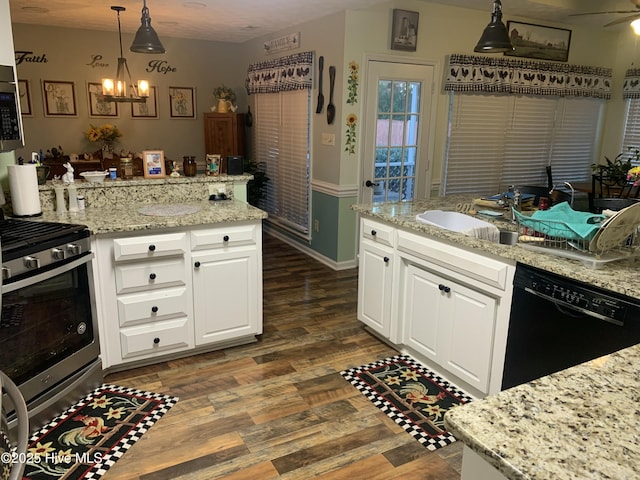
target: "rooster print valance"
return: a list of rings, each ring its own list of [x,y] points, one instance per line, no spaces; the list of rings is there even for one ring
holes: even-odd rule
[[[446,91],[475,93],[480,92],[506,94],[547,95],[560,96],[577,96],[611,99],[611,82],[612,70],[608,68],[594,67],[550,62],[532,61],[517,59],[455,54],[450,56],[445,84]]]
[[[623,99],[636,99],[640,98],[640,69],[628,69],[625,74],[625,77],[623,87]]]
[[[246,86],[248,94],[259,93],[275,93],[283,91],[312,89],[313,56],[313,52],[302,52],[296,54],[283,57],[276,59],[256,63],[249,66],[246,81]]]

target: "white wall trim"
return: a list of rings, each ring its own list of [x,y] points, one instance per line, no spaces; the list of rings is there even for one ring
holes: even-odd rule
[[[299,243],[286,236],[265,224],[264,227],[264,233],[270,235],[299,250],[305,254],[320,262],[336,271],[351,269],[357,267],[356,259],[342,262],[337,262],[326,257],[320,254],[314,250]]]
[[[331,183],[321,181],[317,180],[311,180],[311,186],[312,190],[329,195],[340,198],[351,197],[357,197],[359,189],[358,185],[338,185]]]

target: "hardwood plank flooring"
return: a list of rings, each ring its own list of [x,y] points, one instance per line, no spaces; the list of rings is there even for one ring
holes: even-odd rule
[[[105,475],[107,480],[226,479],[236,480],[299,479],[317,478],[324,480],[354,479],[383,480],[401,478],[460,480],[462,445],[458,442],[430,453],[341,377],[339,371],[397,354],[394,350],[365,331],[356,317],[357,291],[357,270],[336,272],[276,239],[265,234],[263,258],[264,294],[264,333],[256,343],[170,361],[108,375],[105,382],[179,396],[181,400],[135,444]]]

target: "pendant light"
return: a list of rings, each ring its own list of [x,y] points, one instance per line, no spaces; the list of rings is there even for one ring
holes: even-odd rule
[[[131,52],[153,54],[160,54],[165,53],[165,49],[159,39],[157,34],[151,25],[151,19],[149,15],[149,11],[146,5],[146,0],[143,0],[143,5],[141,21],[141,25],[138,30],[130,48]]]
[[[111,6],[111,10],[117,11],[120,53],[120,57],[118,58],[117,71],[115,80],[107,78],[102,79],[103,100],[109,102],[137,102],[144,103],[149,95],[149,82],[145,80],[140,80],[137,85],[133,83],[126,59],[123,57],[121,31],[120,18],[120,12],[125,11],[126,7],[116,6]],[[127,89],[127,80],[128,78],[129,89]]]
[[[513,51],[514,49],[511,43],[507,29],[502,20],[502,6],[500,0],[494,0],[491,21],[484,30],[480,39],[474,49],[474,52],[485,53],[496,53]]]

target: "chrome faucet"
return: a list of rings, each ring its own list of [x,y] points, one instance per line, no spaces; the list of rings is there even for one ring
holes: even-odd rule
[[[514,210],[520,212],[522,207],[522,197],[521,193],[519,189],[516,185],[511,185],[508,189],[508,193],[505,193],[502,197],[498,202],[499,205],[508,207],[508,211],[511,220],[515,223],[515,216],[513,213]],[[507,194],[511,193],[512,195]]]
[[[573,206],[575,194],[575,190],[573,186],[568,182],[564,182],[563,185],[570,189],[571,192],[570,201],[569,203],[572,208]],[[555,187],[555,184],[549,192],[549,195],[552,195],[555,190],[558,190],[556,185]]]

